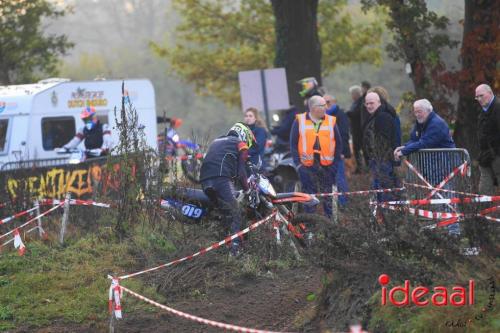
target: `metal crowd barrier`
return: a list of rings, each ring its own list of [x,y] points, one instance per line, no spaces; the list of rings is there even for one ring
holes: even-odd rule
[[[471,160],[469,154],[466,149],[456,148],[447,148],[445,149],[422,149],[409,155],[408,160],[432,187],[436,187],[456,169],[466,163],[465,173],[460,172],[451,178],[442,188],[449,190],[471,193]],[[422,199],[427,197],[431,192],[429,189],[407,186],[409,199]],[[424,183],[415,172],[408,170],[405,179],[406,183],[423,185]],[[435,199],[442,198],[437,194],[441,194],[443,198],[449,198],[455,196],[451,193],[442,191],[436,191],[429,199]]]
[[[423,149],[409,155],[407,160],[416,170],[416,172],[409,168],[405,178],[408,199],[447,199],[455,197],[465,197],[461,194],[452,192],[434,190],[421,187],[410,186],[416,184],[449,190],[470,193],[471,191],[471,160],[467,150],[458,148],[448,148],[446,149]],[[470,208],[463,205],[451,204],[442,204],[423,207],[417,207],[431,210],[437,212],[466,213]],[[449,234],[459,234],[461,229],[459,225],[453,224],[448,227]],[[428,220],[424,218],[417,218],[417,220]]]
[[[68,157],[64,157],[62,158],[47,159],[35,160],[25,160],[9,162],[6,163],[1,166],[0,171],[9,171],[21,169],[32,169],[36,168],[56,166],[63,165],[68,163]]]

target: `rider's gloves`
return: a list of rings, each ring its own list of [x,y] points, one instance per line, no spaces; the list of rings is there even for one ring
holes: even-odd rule
[[[240,203],[244,200],[246,196],[245,191],[241,190],[239,191],[238,192],[236,198],[237,202]]]

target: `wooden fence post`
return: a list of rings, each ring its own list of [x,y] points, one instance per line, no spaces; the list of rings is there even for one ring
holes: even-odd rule
[[[65,195],[65,200],[63,208],[64,210],[61,227],[59,241],[62,246],[64,242],[64,237],[67,225],[68,218],[69,214],[70,201],[71,197],[71,193],[69,192]]]
[[[337,187],[334,183],[334,185],[332,185],[332,194],[333,192],[332,199],[332,222],[335,224],[337,224],[339,220],[338,213],[339,215],[338,204],[338,195],[336,195],[337,191]]]
[[[42,222],[41,217],[38,217],[37,220],[38,229],[40,238],[42,239],[44,236],[44,231],[42,227]],[[36,211],[36,216],[38,216],[41,214],[40,211],[39,202],[37,198],[34,203],[35,203]]]

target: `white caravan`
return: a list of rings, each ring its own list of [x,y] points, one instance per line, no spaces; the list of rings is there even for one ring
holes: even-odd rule
[[[84,125],[79,116],[82,109],[86,106],[94,106],[101,123],[107,123],[111,129],[113,141],[115,146],[119,141],[114,112],[116,106],[118,119],[122,103],[122,80],[74,82],[64,79],[48,79],[35,84],[0,86],[0,171],[4,164],[11,162],[52,159],[62,157],[55,152],[54,148],[61,147],[69,141],[75,134],[77,129]],[[139,125],[144,126],[147,144],[157,150],[157,127],[154,88],[149,80],[137,79],[125,80],[125,94],[137,111]]]

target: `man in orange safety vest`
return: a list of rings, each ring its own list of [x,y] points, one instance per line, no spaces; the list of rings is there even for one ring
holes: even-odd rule
[[[326,103],[323,97],[315,95],[309,98],[308,103],[308,112],[297,115],[290,134],[290,146],[293,160],[301,181],[302,187],[302,191],[306,193],[328,193],[332,192],[332,187],[335,183],[337,163],[341,158],[342,148],[342,142],[340,133],[334,116],[326,115]],[[330,197],[323,201],[324,212],[330,217],[332,213],[332,201]],[[315,208],[309,207],[305,207],[305,212],[313,212]]]

